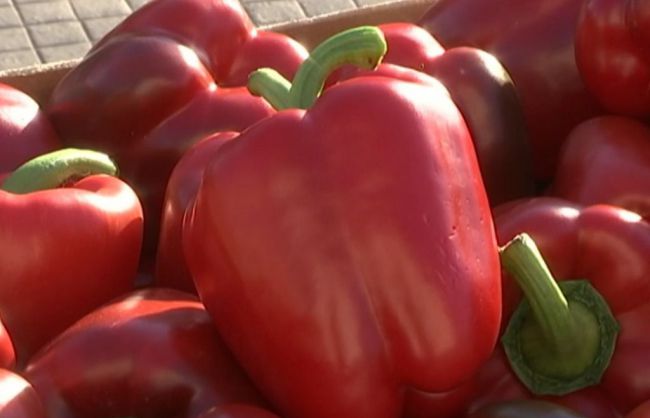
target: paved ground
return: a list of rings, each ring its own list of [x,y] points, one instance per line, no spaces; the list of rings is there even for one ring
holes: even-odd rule
[[[80,57],[88,50],[92,43],[101,38],[107,31],[148,0],[0,0],[0,70],[18,68],[35,64],[60,61]],[[256,24],[263,25],[293,21],[338,11],[364,7],[370,5],[402,0],[239,0]]]

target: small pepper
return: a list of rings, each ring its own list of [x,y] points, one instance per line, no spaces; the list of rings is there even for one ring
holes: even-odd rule
[[[0,297],[0,315],[15,346],[18,365],[24,364],[34,352],[75,321],[96,307],[133,288],[142,240],[142,211],[138,198],[129,186],[115,176],[116,167],[106,155],[92,151],[65,149],[38,157],[24,164],[5,179],[0,189]]]

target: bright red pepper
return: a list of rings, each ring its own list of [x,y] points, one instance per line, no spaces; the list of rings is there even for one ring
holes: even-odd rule
[[[576,32],[575,51],[576,61],[582,77],[590,91],[610,112],[632,116],[645,117],[650,116],[650,54],[648,50],[650,43],[650,4],[643,0],[584,0]]]
[[[547,401],[535,400],[521,400],[517,401],[511,401],[492,404],[467,415],[466,418],[559,418],[592,418],[590,417],[584,417],[576,412],[562,406]]]
[[[518,0],[441,0],[435,2],[418,23],[426,29],[446,48],[461,46],[474,46],[493,54],[502,64],[511,76],[522,104],[531,145],[536,179],[549,180],[554,173],[556,160],[561,144],[568,133],[576,124],[601,112],[601,108],[587,91],[579,73],[574,55],[575,32],[582,0]]]
[[[8,85],[0,83],[0,175],[10,172],[29,160],[40,155],[60,148],[61,144],[50,122],[35,101],[25,93]]]
[[[197,193],[205,168],[211,160],[215,158],[217,151],[228,141],[237,136],[237,132],[220,132],[203,139],[188,150],[176,165],[169,179],[164,201],[159,242],[155,268],[156,286],[170,287],[196,294],[196,289],[187,265],[182,246],[182,228],[184,215]]]
[[[468,47],[456,47],[445,51],[432,35],[421,27],[410,23],[391,23],[377,26],[383,31],[389,49],[382,62],[419,70],[439,80],[447,89],[466,121],[475,146],[484,183],[492,206],[514,199],[533,195],[535,191],[532,173],[530,150],[521,105],[511,78],[495,57],[480,49]],[[381,64],[376,71],[368,72],[351,66],[334,75],[338,80],[347,79],[360,74],[400,77],[399,71],[394,67]]]
[[[0,315],[14,343],[18,361],[21,365],[39,348],[79,318],[97,306],[131,289],[135,278],[142,238],[142,210],[137,197],[130,187],[117,178],[106,174],[88,175],[96,173],[115,173],[115,168],[105,155],[75,150],[62,150],[31,160],[5,179],[0,190],[0,270]]]
[[[650,220],[650,127],[634,119],[615,116],[604,116],[588,120],[575,127],[567,139],[560,155],[557,171],[549,194],[585,205],[604,203],[615,205],[638,213],[646,219]]]
[[[37,394],[31,385],[22,377],[17,374],[5,369],[0,368],[0,418],[46,418],[46,414],[42,404]]]
[[[210,316],[195,296],[174,290],[158,288],[136,291],[111,302],[85,316],[38,353],[27,367],[24,374],[41,398],[50,417],[65,418],[118,417],[122,416],[196,418],[212,407],[233,403],[264,407],[265,403],[248,378],[237,364],[217,333]]]
[[[502,244],[517,234],[525,231],[535,239],[554,277],[563,284],[566,280],[585,279],[603,298],[621,330],[612,345],[613,353],[610,361],[606,352],[600,354],[596,347],[606,347],[604,338],[613,330],[602,326],[603,321],[591,322],[603,312],[585,299],[577,299],[567,293],[567,285],[560,284],[571,308],[567,310],[556,293],[545,290],[543,300],[536,291],[530,303],[540,307],[540,314],[535,315],[536,324],[552,321],[553,338],[549,334],[539,335],[534,346],[528,346],[537,328],[530,325],[524,327],[521,334],[504,333],[503,342],[514,339],[519,347],[524,347],[522,365],[534,372],[542,366],[554,376],[536,377],[538,383],[548,379],[555,382],[555,387],[532,387],[532,391],[537,394],[561,395],[574,392],[580,387],[595,388],[601,393],[596,397],[623,415],[650,397],[650,381],[645,377],[650,375],[650,323],[646,320],[650,314],[650,264],[647,259],[650,252],[650,226],[639,215],[615,206],[599,205],[583,207],[557,199],[539,198],[509,205],[496,212],[497,233]],[[518,295],[509,279],[504,280],[504,317],[509,317]],[[546,351],[540,359],[526,360],[537,349]],[[508,330],[512,330],[521,316],[510,316]],[[528,276],[538,278],[542,275],[526,266]],[[588,371],[600,363],[598,370]],[[525,290],[529,302],[532,295]],[[527,375],[519,370],[518,377]],[[527,309],[519,307],[520,314]]]
[[[492,352],[500,323],[500,269],[490,210],[471,139],[464,120],[442,85],[433,78],[409,69],[425,82],[410,82],[389,77],[358,77],[332,86],[316,98],[332,68],[343,61],[374,67],[386,49],[380,30],[365,26],[337,36],[315,49],[298,72],[292,86],[277,80],[268,87],[289,108],[261,121],[222,146],[206,168],[197,196],[185,219],[183,235],[186,256],[200,296],[228,345],[265,395],[286,417],[397,417],[401,412],[404,388],[408,386],[431,390],[447,390],[468,379]]]
[[[260,66],[275,66],[289,78],[308,53],[301,45],[284,35],[257,30],[239,3],[234,0],[159,0],[147,4],[132,14],[98,42],[80,63],[61,80],[52,93],[47,110],[63,141],[70,146],[89,148],[108,153],[120,166],[121,174],[143,199],[145,218],[145,249],[148,255],[155,251],[162,203],[166,182],[176,161],[192,143],[215,131],[244,128],[272,110],[262,99],[250,97],[234,100],[232,91],[220,87],[245,85],[249,73]],[[149,156],[145,166],[140,159],[143,155]],[[180,124],[185,128],[182,132],[176,130]],[[165,122],[172,116],[175,122]],[[242,90],[237,94],[249,96]],[[228,109],[229,100],[234,107]],[[227,114],[221,116],[225,106]]]

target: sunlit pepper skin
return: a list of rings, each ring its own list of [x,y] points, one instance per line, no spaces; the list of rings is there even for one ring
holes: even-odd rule
[[[0,368],[0,418],[46,418],[47,416],[42,404],[37,394],[29,382],[19,375],[6,369]]]
[[[542,182],[550,180],[554,173],[558,153],[564,138],[577,123],[604,112],[602,108],[587,90],[578,70],[574,49],[577,23],[583,1],[577,0],[512,1],[508,0],[442,0],[435,2],[417,23],[424,27],[446,48],[461,46],[473,46],[484,50],[495,56],[507,70],[513,81],[522,105],[532,150],[535,178]]]
[[[603,116],[583,122],[574,128],[567,139],[561,152],[555,177],[548,194],[586,205],[603,203],[619,206],[637,213],[650,221],[650,127],[635,119],[621,116]]]
[[[129,293],[85,316],[38,353],[28,365],[24,373],[42,400],[49,417],[65,418],[117,417],[122,416],[199,418],[207,409],[232,403],[261,407],[267,406],[225,346],[214,327],[210,316],[195,296],[171,289],[155,288]]]
[[[12,340],[0,318],[0,368],[12,369],[14,367],[16,359],[15,351],[14,349]]]
[[[11,172],[19,166],[34,157],[52,151],[61,147],[61,143],[52,125],[45,114],[31,97],[21,91],[0,82],[0,175]]]

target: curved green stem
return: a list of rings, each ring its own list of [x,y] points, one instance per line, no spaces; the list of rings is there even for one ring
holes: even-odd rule
[[[313,50],[308,58],[301,66],[297,72],[290,90],[290,103],[291,107],[307,109],[312,105],[320,93],[327,78],[334,70],[346,64],[350,64],[369,69],[375,68],[381,61],[387,50],[387,45],[382,32],[379,28],[372,26],[363,26],[344,31],[327,39]]]
[[[0,189],[13,193],[22,194],[59,187],[72,179],[76,179],[95,174],[102,174],[117,175],[117,168],[107,155],[95,151],[74,149],[70,148],[56,151],[37,157],[23,164],[4,180]]]
[[[281,110],[289,107],[289,96],[291,83],[287,80],[278,72],[270,68],[263,68],[257,70],[250,74],[247,85],[249,91],[254,95],[261,96],[265,99],[277,110]]]
[[[508,243],[500,252],[503,267],[517,282],[523,291],[525,298],[513,315],[502,338],[502,344],[514,371],[528,388],[536,394],[563,394],[598,383],[608,365],[614,351],[618,325],[605,300],[586,280],[556,282],[534,242],[527,234],[521,234]]]

